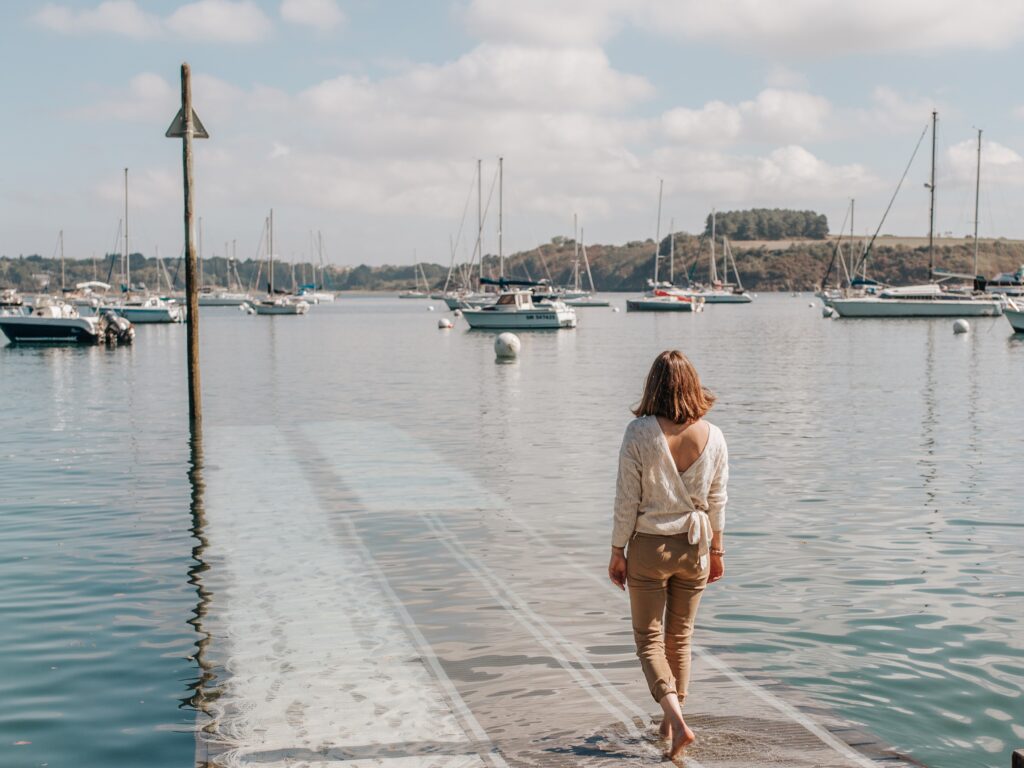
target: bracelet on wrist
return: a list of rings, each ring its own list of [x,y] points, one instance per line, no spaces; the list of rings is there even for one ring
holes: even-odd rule
[[[718,556],[725,556],[725,550],[721,548],[710,548],[710,554]]]

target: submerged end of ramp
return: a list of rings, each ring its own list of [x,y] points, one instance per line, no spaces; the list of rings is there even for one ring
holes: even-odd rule
[[[592,566],[554,543],[508,503],[489,494],[478,481],[415,438],[381,423],[342,422],[281,429],[269,426],[208,429],[206,436],[205,502],[209,568],[203,575],[214,596],[205,621],[222,663],[211,726],[197,731],[196,763],[202,766],[440,768],[528,766],[653,765],[660,759],[652,721],[656,709],[628,652],[596,658],[591,650],[608,642],[608,587]],[[732,669],[716,655],[699,650],[693,684],[696,694],[686,714],[699,735],[684,764],[693,768],[750,768],[767,765],[848,768],[916,765],[829,717],[818,717]],[[540,578],[523,579],[542,563],[591,583],[571,595],[553,595]],[[395,455],[403,457],[402,483],[378,475]],[[478,515],[480,499],[488,499],[489,515]]]

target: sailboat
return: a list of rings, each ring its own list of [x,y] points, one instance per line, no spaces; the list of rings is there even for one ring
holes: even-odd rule
[[[498,182],[499,194],[498,233],[499,278],[497,282],[500,291],[494,303],[486,306],[469,306],[462,309],[463,316],[471,329],[504,330],[518,330],[576,328],[577,322],[575,310],[560,300],[544,301],[535,305],[532,292],[512,285],[523,285],[524,281],[506,280],[504,273],[503,234],[503,159],[499,158]]]
[[[414,276],[415,284],[414,288],[406,290],[400,293],[398,297],[402,299],[425,299],[429,298],[429,284],[421,263],[417,261],[414,265]],[[422,277],[422,291],[421,288],[421,275]]]
[[[310,306],[307,301],[288,295],[275,294],[274,287],[273,258],[273,210],[271,209],[267,222],[268,289],[268,296],[258,301],[248,302],[257,315],[301,315],[307,313]]]
[[[579,242],[577,246],[577,253],[574,265],[574,280],[573,295],[567,295],[564,302],[568,305],[575,308],[586,307],[609,307],[611,302],[597,297],[590,264],[583,235],[583,228],[581,227],[579,233]],[[589,291],[581,291],[581,283],[579,258],[581,254],[589,284]]]
[[[885,288],[872,295],[831,299],[831,307],[840,318],[966,317],[996,316],[1002,313],[1002,298],[986,294],[983,290],[963,291],[945,289],[935,278],[966,278],[978,282],[975,277],[936,271],[934,253],[935,171],[937,111],[932,111],[931,175],[928,186],[930,193],[929,232],[929,283],[917,285]],[[976,201],[980,184],[980,136],[979,132],[978,164],[979,168]]]
[[[319,283],[316,278],[317,264],[312,264],[314,283],[300,286],[299,294],[302,298],[317,303],[333,302],[337,299],[334,292],[325,289],[325,269],[322,232],[317,231],[317,247],[320,277]]]
[[[659,282],[660,244],[660,224],[662,205],[663,181],[659,180],[658,210],[654,256],[654,277],[648,280],[648,288],[643,296],[626,300],[627,312],[640,311],[696,312],[702,311],[704,307],[704,300],[674,286],[671,279],[667,282]],[[673,265],[670,272],[670,278],[674,278],[674,232],[670,237],[670,260]]]
[[[133,324],[183,323],[186,316],[186,307],[171,300],[148,294],[133,297],[131,293],[131,284],[128,215],[128,169],[124,168],[125,205],[124,226],[124,250],[122,256],[122,275],[124,296],[120,301],[98,307],[100,313],[111,311],[124,318]]]
[[[752,301],[751,296],[745,292],[727,236],[722,236],[723,259],[722,264],[722,279],[719,278],[715,251],[716,231],[716,215],[713,209],[712,214],[712,229],[710,243],[709,283],[692,291],[692,295],[703,298],[706,303],[713,304],[746,304]],[[734,283],[729,282],[729,266],[731,262],[735,279]]]

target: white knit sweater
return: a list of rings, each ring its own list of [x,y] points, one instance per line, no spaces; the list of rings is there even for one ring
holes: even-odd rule
[[[707,443],[702,453],[684,473],[678,471],[663,432],[655,415],[635,418],[628,426],[621,445],[614,511],[612,546],[624,547],[634,532],[661,535],[674,535],[689,532],[692,544],[704,538],[702,549],[707,547],[707,521],[713,531],[724,531],[728,473],[728,451],[721,429],[711,424]]]

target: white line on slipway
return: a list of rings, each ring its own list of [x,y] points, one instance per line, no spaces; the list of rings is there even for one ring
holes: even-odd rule
[[[565,637],[534,611],[499,577],[466,549],[437,516],[417,505],[406,512],[421,517],[456,561],[477,578],[480,584],[550,653],[552,657],[589,696],[624,725],[630,736],[642,742],[643,736],[634,719],[609,700],[614,698],[642,722],[648,720],[648,715],[618,691],[590,661],[577,645]],[[361,423],[353,431],[347,423],[342,429],[337,425],[318,425],[304,428],[303,432],[320,450],[320,455],[339,472],[339,479],[356,492],[365,506],[368,499],[374,501],[369,505],[376,508],[381,495],[348,473],[350,459],[357,457],[360,465],[381,462],[384,467],[389,454],[375,457],[372,451],[380,445],[373,435],[362,435]],[[481,487],[460,485],[462,492],[470,491],[478,505],[487,495]],[[405,490],[403,507],[414,497],[409,484],[397,483]],[[433,469],[441,471],[433,477],[445,477],[447,466],[442,467],[432,462]],[[692,768],[703,768],[696,760],[688,758],[686,762]],[[417,463],[414,456],[403,456],[402,462]],[[359,446],[358,453],[352,450],[355,444]],[[433,500],[443,504],[443,498]],[[395,511],[391,506],[386,511]],[[566,655],[575,659],[575,664]]]
[[[217,629],[213,642],[226,642],[225,678],[210,711],[216,722],[215,763],[227,766],[264,766],[345,764],[350,767],[426,765],[449,768],[507,768],[406,611],[361,543],[339,551],[330,526],[337,521],[325,513],[278,430],[270,427],[210,429],[206,436],[207,558],[213,562],[211,575],[217,579],[211,621]]]
[[[405,511],[426,516],[426,510],[459,508],[499,510],[523,529],[534,543],[551,551],[553,555],[604,588],[609,588],[603,577],[566,555],[498,497],[483,487],[472,475],[447,463],[443,456],[403,431],[379,421],[324,423],[305,427],[303,431],[323,448],[333,448],[332,461],[347,485],[357,492],[364,506],[373,511]],[[848,745],[799,710],[748,679],[709,651],[695,646],[695,652],[717,670],[792,721],[797,723],[831,749],[862,768],[877,768],[877,764]],[[584,653],[523,603],[525,613],[551,632],[556,642],[578,658],[586,658]],[[476,568],[485,584],[489,580],[493,588],[504,587],[506,594],[515,595],[499,578],[480,564]],[[611,690],[620,701],[625,697],[589,664],[603,689]],[[428,488],[416,484],[417,470],[424,470],[432,480]],[[405,482],[394,476],[397,464],[404,465],[410,473]],[[440,520],[430,515],[440,530],[447,532]],[[688,757],[686,762],[695,768],[700,764]],[[455,538],[449,533],[441,542],[450,542]],[[458,504],[453,495],[471,504]],[[638,711],[634,703],[628,702],[629,710]],[[342,438],[349,444],[338,445]],[[374,483],[374,474],[382,479]]]

